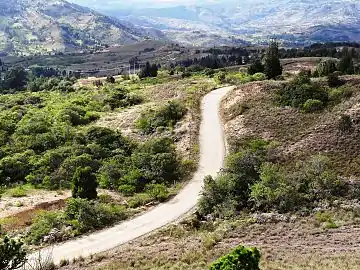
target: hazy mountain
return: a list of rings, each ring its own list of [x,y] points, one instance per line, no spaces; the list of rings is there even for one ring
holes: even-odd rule
[[[360,1],[356,0],[252,0],[237,1],[233,0],[221,1],[195,1],[193,5],[189,5],[187,1],[183,1],[187,5],[177,5],[182,1],[159,1],[161,5],[156,1],[146,0],[132,1],[132,7],[124,6],[122,2],[114,0],[107,2],[96,0],[74,0],[93,7],[113,16],[127,20],[139,26],[160,29],[171,39],[186,43],[202,45],[208,45],[237,42],[244,40],[255,42],[261,42],[273,35],[292,43],[302,43],[310,40],[315,41],[341,41],[360,40]]]
[[[13,1],[5,0],[0,0],[0,53],[28,53],[47,52],[55,50],[67,50],[83,48],[88,48],[107,44],[112,45],[133,43],[143,39],[149,34],[144,30],[136,28],[128,22],[124,23],[119,20],[105,16],[88,8],[84,7],[61,0],[17,0]],[[153,34],[162,34],[156,32]]]

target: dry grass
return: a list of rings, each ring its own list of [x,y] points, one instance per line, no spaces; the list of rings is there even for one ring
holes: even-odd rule
[[[134,241],[108,253],[100,262],[95,258],[89,259],[84,262],[66,267],[65,270],[95,269],[99,270],[132,269],[142,270],[149,269],[208,269],[209,264],[238,245],[256,246],[260,249],[262,254],[261,269],[316,269],[320,270],[331,269],[355,269],[360,259],[360,250],[357,240],[360,235],[360,228],[357,224],[356,219],[349,220],[344,226],[332,230],[319,227],[315,215],[305,218],[299,218],[293,222],[285,222],[258,224],[245,217],[241,220],[231,221],[225,221],[215,224],[208,224],[207,228],[199,231],[188,229],[181,225],[175,225],[146,237]]]
[[[279,82],[258,82],[240,86],[225,99],[223,105],[223,116],[226,122],[225,128],[230,144],[233,139],[240,140],[252,137],[258,137],[277,142],[279,143],[278,152],[280,160],[287,163],[294,162],[312,155],[321,153],[330,157],[336,170],[344,176],[359,176],[359,170],[360,160],[357,155],[360,151],[360,144],[358,143],[360,139],[360,106],[357,105],[360,103],[360,88],[359,77],[346,77],[347,82],[353,93],[352,97],[334,106],[330,106],[322,112],[318,113],[307,113],[288,107],[277,107],[273,99],[274,92],[279,86]],[[346,134],[340,132],[338,126],[339,119],[342,114],[350,114],[354,122],[354,131]],[[234,110],[234,108],[246,105],[247,109],[244,111]]]

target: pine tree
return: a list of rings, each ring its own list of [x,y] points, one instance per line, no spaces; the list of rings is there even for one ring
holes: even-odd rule
[[[96,177],[92,172],[90,167],[78,167],[76,170],[72,180],[72,197],[74,198],[91,199],[96,199],[97,197],[97,184]]]
[[[279,46],[277,42],[273,40],[270,43],[265,56],[265,63],[264,67],[265,75],[266,75],[268,79],[273,79],[282,74],[282,70],[283,70],[280,62],[279,53]]]
[[[344,74],[354,74],[354,63],[352,57],[351,58],[350,54],[347,54],[342,57],[338,65],[338,70],[342,72]]]

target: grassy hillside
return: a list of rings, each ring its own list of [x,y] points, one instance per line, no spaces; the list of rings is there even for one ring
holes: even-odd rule
[[[184,221],[127,244],[106,254],[100,254],[85,260],[81,259],[64,269],[100,269],[104,270],[125,269],[209,269],[209,264],[238,245],[257,246],[261,252],[261,269],[313,269],[318,270],[357,269],[360,261],[360,251],[356,244],[359,232],[358,170],[359,172],[358,145],[360,82],[359,76],[342,76],[340,86],[330,86],[325,79],[301,80],[297,76],[290,81],[271,81],[253,82],[240,85],[225,98],[222,105],[222,112],[230,156],[225,164],[224,170],[217,180],[217,185],[208,180],[203,194],[206,198],[216,189],[219,196],[211,197],[215,200],[220,200],[208,216],[200,218],[193,216]],[[241,205],[241,194],[232,194],[241,184],[238,179],[248,179],[253,171],[249,166],[256,163],[254,178],[259,177],[251,188],[248,201]],[[323,100],[322,107],[309,107],[308,94]],[[299,95],[290,95],[291,105],[286,105],[286,89],[296,92],[294,85],[301,85]],[[304,178],[308,179],[310,187],[302,186]],[[204,201],[200,202],[199,212],[204,211]],[[235,204],[237,210],[232,212]],[[312,89],[309,94],[306,89]]]

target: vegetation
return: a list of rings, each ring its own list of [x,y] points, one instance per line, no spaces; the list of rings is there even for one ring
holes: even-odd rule
[[[327,90],[319,84],[311,81],[310,77],[306,71],[302,71],[293,79],[287,84],[279,88],[276,99],[279,104],[283,106],[291,106],[297,108],[304,108],[304,110],[309,112],[320,109],[328,103],[329,97]]]
[[[264,72],[267,78],[269,79],[273,79],[282,74],[282,67],[280,63],[279,48],[279,44],[275,41],[271,41],[269,46],[266,52],[264,60]]]
[[[6,236],[1,239],[0,240],[0,269],[7,270],[13,270],[22,268],[25,264],[27,260],[26,257],[26,251],[22,242],[14,239],[12,239],[7,236]]]
[[[235,249],[229,254],[222,257],[212,264],[210,268],[212,270],[260,270],[259,266],[260,260],[260,252],[255,248],[248,248],[240,246]]]
[[[124,220],[128,214],[124,206],[120,206],[112,203],[103,203],[99,201],[91,201],[79,198],[77,199],[69,199],[64,210],[62,211],[56,211],[44,212],[36,217],[25,237],[26,242],[33,244],[37,244],[45,242],[55,242],[62,241],[81,234],[108,226],[118,221]]]
[[[314,156],[306,161],[299,162],[292,168],[286,167],[269,161],[272,146],[267,142],[259,140],[255,140],[245,145],[242,151],[231,154],[227,159],[224,170],[215,181],[210,177],[206,177],[203,196],[199,201],[199,211],[202,216],[210,215],[218,217],[228,217],[234,215],[238,210],[249,209],[254,210],[287,212],[299,210],[303,208],[314,208],[319,200],[332,200],[336,198],[355,198],[359,188],[352,188],[346,183],[340,180],[334,171],[332,171],[328,159],[323,156]]]
[[[161,127],[165,128],[170,127],[168,128],[173,128],[176,123],[182,119],[185,115],[187,111],[185,106],[179,102],[173,101],[169,101],[167,104],[155,110],[150,110],[142,115],[137,122],[137,127],[147,134],[154,133],[157,129]]]

